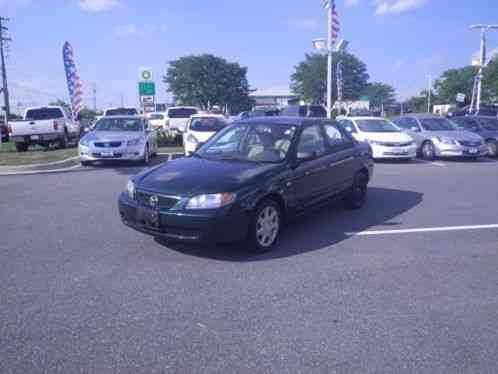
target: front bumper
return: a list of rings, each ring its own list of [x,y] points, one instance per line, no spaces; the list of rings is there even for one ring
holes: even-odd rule
[[[159,228],[152,228],[139,221],[137,211],[139,206],[137,201],[130,199],[127,193],[122,193],[119,198],[119,212],[121,219],[124,224],[137,231],[156,237],[161,237],[169,240],[192,243],[227,243],[240,241],[246,238],[250,221],[250,214],[241,211],[234,214],[229,207],[217,210],[193,212],[187,211],[159,210]]]
[[[417,149],[416,145],[414,144],[410,146],[402,146],[396,147],[376,145],[371,145],[374,159],[384,159],[389,158],[402,159],[412,159],[416,157]]]
[[[482,157],[488,155],[488,147],[484,144],[480,146],[476,147],[466,147],[459,145],[449,145],[438,143],[435,147],[437,157]]]
[[[112,148],[105,148],[90,146],[86,147],[86,146],[79,145],[79,155],[81,161],[94,161],[117,160],[122,160],[135,161],[142,160],[144,156],[145,149],[143,145],[135,146],[124,146]]]

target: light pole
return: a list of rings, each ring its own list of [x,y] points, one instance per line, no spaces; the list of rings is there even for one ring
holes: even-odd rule
[[[481,105],[482,91],[483,70],[486,65],[486,31],[492,29],[498,29],[498,25],[487,25],[480,24],[476,25],[472,25],[470,29],[477,29],[481,30],[481,38],[480,53],[479,70],[477,78],[477,88],[476,109],[478,113]]]
[[[432,75],[428,74],[430,75],[427,75],[428,81],[428,95],[427,100],[428,104],[428,108],[427,112],[430,113],[431,113],[431,108],[432,84]]]

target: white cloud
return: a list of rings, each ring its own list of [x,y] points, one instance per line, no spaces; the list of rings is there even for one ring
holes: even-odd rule
[[[119,0],[79,0],[78,5],[82,10],[90,12],[100,12],[107,11],[119,5],[120,4]]]
[[[319,25],[317,21],[313,19],[308,19],[304,18],[302,19],[298,19],[290,21],[290,25],[295,28],[301,30],[313,31],[317,30]]]
[[[146,24],[141,27],[135,24],[127,24],[123,25],[119,25],[114,28],[114,34],[119,38],[127,38],[137,36],[141,36],[160,33],[164,32],[168,29],[166,25],[156,25]]]
[[[359,0],[346,0],[345,3],[346,7],[350,7],[355,6],[359,4]]]
[[[414,9],[419,8],[430,0],[375,0],[376,6],[376,15],[397,14],[403,13]]]

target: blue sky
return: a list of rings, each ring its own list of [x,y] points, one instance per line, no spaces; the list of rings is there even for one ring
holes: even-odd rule
[[[55,97],[67,98],[61,51],[64,40],[70,41],[75,49],[77,64],[84,86],[86,104],[91,105],[91,86],[96,83],[98,106],[119,105],[123,94],[125,105],[136,105],[138,67],[150,67],[154,71],[159,93],[159,102],[168,99],[161,78],[169,61],[188,54],[212,53],[249,67],[249,82],[253,88],[279,87],[288,85],[294,67],[311,49],[311,39],[326,35],[326,15],[319,0],[207,0],[0,0],[0,15],[11,17],[9,33],[13,40],[10,46],[8,64],[14,110],[17,103],[45,104]],[[417,93],[427,85],[427,73],[437,77],[445,69],[467,65],[479,46],[479,34],[468,27],[472,23],[498,23],[498,2],[494,0],[336,0],[342,26],[341,37],[350,41],[350,51],[366,63],[372,81],[382,81],[393,85],[402,99]],[[498,31],[489,36],[489,49],[498,48]]]

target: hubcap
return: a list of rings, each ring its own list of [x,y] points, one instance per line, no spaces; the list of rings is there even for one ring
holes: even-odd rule
[[[489,142],[488,145],[488,152],[490,156],[496,156],[497,148],[497,147],[495,143]]]
[[[261,211],[258,217],[256,227],[256,236],[259,244],[263,247],[267,247],[271,246],[274,242],[278,234],[279,228],[279,216],[277,211],[273,206],[268,206]]]
[[[425,144],[424,147],[424,155],[427,157],[431,157],[432,155],[432,146],[429,144]]]

